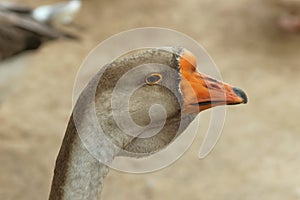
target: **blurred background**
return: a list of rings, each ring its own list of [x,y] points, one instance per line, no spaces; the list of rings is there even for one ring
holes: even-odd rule
[[[13,70],[6,68],[0,69],[0,200],[39,200],[48,198],[55,162],[72,108],[72,91],[76,73],[87,54],[100,42],[112,35],[128,29],[147,26],[156,26],[174,29],[190,36],[204,46],[219,67],[224,81],[244,89],[249,96],[249,104],[237,107],[228,107],[227,118],[220,141],[210,155],[201,161],[198,157],[199,149],[209,117],[209,112],[202,113],[203,122],[196,140],[188,151],[176,162],[169,167],[154,173],[138,175],[121,173],[111,169],[104,187],[103,199],[129,199],[133,200],[148,199],[165,199],[214,200],[229,199],[233,200],[272,199],[300,199],[300,128],[299,124],[300,98],[300,36],[297,32],[298,22],[296,17],[299,0],[225,0],[214,0],[160,1],[84,0],[80,11],[74,22],[80,27],[73,31],[82,39],[78,41],[68,40],[58,40],[47,43],[37,50],[20,56],[26,58],[21,62],[16,62],[13,58],[4,62],[14,62],[17,67]],[[16,0],[15,2],[35,7],[40,5],[58,2],[53,0]]]

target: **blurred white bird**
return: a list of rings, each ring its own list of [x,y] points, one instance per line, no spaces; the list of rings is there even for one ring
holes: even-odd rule
[[[79,11],[81,7],[82,3],[81,0],[69,0],[71,1],[61,2],[56,4],[50,5],[41,6],[33,10],[32,15],[33,18],[38,21],[42,23],[56,24],[60,24],[67,25],[71,23],[76,15]]]

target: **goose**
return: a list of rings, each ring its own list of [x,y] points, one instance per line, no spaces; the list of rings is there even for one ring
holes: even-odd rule
[[[144,157],[155,153],[165,148],[181,134],[194,119],[199,112],[217,106],[247,103],[247,97],[244,91],[228,84],[214,79],[197,71],[197,61],[193,53],[182,47],[158,47],[139,49],[131,52],[116,59],[102,68],[90,81],[82,91],[74,107],[68,123],[63,141],[56,161],[49,200],[80,200],[84,199],[93,200],[100,199],[101,192],[105,178],[109,170],[108,165],[118,156],[129,156]],[[112,113],[123,109],[121,105],[114,106],[112,100],[115,89],[122,78],[121,91],[116,97],[118,103],[124,101],[126,94],[130,88],[138,88],[130,97],[129,103],[130,107],[129,112],[132,120],[141,126],[148,127],[149,123],[159,123],[162,119],[161,114],[151,113],[151,121],[148,112],[152,104],[161,104],[165,109],[165,115],[166,119],[162,129],[157,134],[147,137],[138,137],[149,130],[147,128],[142,132],[136,135],[129,135],[126,131],[135,132],[134,128],[130,126],[125,130],[120,128]],[[86,141],[101,142],[90,150]],[[103,130],[99,132],[92,128],[99,124]],[[133,71],[138,67],[139,71]],[[125,75],[128,78],[122,79]],[[101,141],[97,140],[100,136]],[[163,65],[168,67],[159,67]]]
[[[41,21],[37,20],[32,16],[35,10],[23,5],[18,4],[9,2],[1,2],[0,5],[0,61],[5,59],[21,53],[28,50],[33,50],[39,48],[41,44],[47,41],[56,39],[61,38],[78,39],[76,36],[63,32],[52,26]],[[54,12],[51,18],[55,16]],[[35,8],[38,10],[40,8]]]

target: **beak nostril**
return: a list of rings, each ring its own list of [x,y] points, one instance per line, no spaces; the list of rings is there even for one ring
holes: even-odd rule
[[[233,90],[235,94],[243,99],[243,103],[247,103],[248,101],[248,99],[246,93],[241,89],[234,87]]]
[[[210,86],[215,89],[220,89],[220,88],[217,84],[211,83]]]

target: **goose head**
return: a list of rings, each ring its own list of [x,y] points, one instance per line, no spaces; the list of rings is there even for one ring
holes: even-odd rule
[[[153,48],[141,49],[133,51],[116,59],[102,68],[102,69],[89,85],[95,85],[95,95],[85,94],[81,95],[80,99],[86,99],[91,96],[94,101],[97,119],[104,133],[113,143],[126,152],[134,153],[137,157],[151,154],[160,150],[165,147],[184,131],[193,120],[197,114],[209,108],[222,105],[229,105],[246,103],[247,99],[246,95],[242,90],[212,78],[197,71],[197,64],[196,57],[186,49],[177,47],[164,47],[162,48]],[[84,91],[94,91],[90,89]]]

